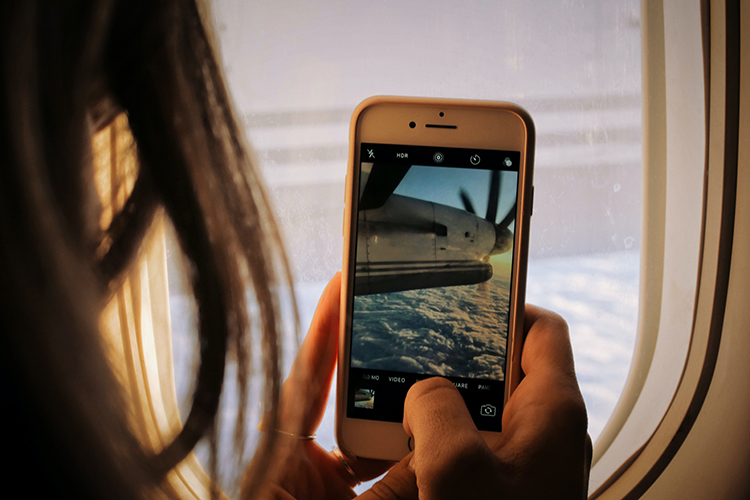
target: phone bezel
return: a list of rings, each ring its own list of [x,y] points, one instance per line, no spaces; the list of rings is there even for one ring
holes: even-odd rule
[[[533,121],[524,109],[514,104],[502,102],[377,96],[363,101],[353,112],[350,129],[350,144],[346,185],[346,205],[344,217],[344,260],[342,276],[341,318],[340,322],[336,412],[336,438],[339,446],[348,456],[399,460],[410,452],[409,439],[400,423],[348,418],[346,412],[350,351],[349,332],[352,320],[351,309],[355,258],[351,238],[356,228],[357,201],[352,195],[359,184],[360,144],[365,143],[487,149],[521,151],[512,277],[513,287],[511,292],[504,403],[521,380],[520,359],[523,330],[523,315],[528,247],[528,234],[533,192],[533,156],[535,135]],[[480,431],[490,445],[498,436],[497,432]],[[455,125],[457,128],[425,127],[426,123],[440,125]]]

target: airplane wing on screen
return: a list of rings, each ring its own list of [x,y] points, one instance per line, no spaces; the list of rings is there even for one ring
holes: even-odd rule
[[[462,285],[482,283],[490,279],[493,273],[492,266],[488,263],[477,261],[473,262],[461,261],[427,261],[423,262],[386,262],[357,264],[354,294],[361,295],[396,292],[417,289]]]

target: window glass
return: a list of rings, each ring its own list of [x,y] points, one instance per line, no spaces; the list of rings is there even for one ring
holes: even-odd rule
[[[531,113],[537,128],[534,213],[532,218],[527,300],[561,313],[569,322],[579,380],[589,412],[590,433],[595,440],[613,410],[625,381],[633,350],[637,317],[641,202],[641,86],[639,1],[452,2],[442,1],[325,2],[216,0],[213,7],[228,84],[273,200],[293,270],[304,330],[327,280],[341,267],[344,182],[347,164],[349,118],[355,106],[367,96],[382,94],[502,100],[518,103]],[[192,378],[187,367],[190,356],[176,350],[190,351],[188,303],[176,280],[171,287],[178,393],[187,395]],[[328,448],[333,447],[333,400],[317,438]]]

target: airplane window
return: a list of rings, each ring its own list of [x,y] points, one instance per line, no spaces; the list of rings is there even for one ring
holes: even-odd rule
[[[316,302],[328,279],[341,267],[344,184],[347,162],[349,118],[355,106],[367,96],[382,94],[503,100],[518,103],[529,111],[536,124],[535,206],[532,218],[527,300],[562,314],[569,322],[578,376],[589,413],[590,434],[595,441],[619,399],[630,365],[636,336],[641,240],[641,49],[639,0],[615,2],[582,1],[508,2],[389,1],[373,3],[214,0],[213,9],[229,87],[269,189],[293,269],[303,328],[309,323]],[[178,396],[185,400],[190,388],[190,305],[174,272],[169,272]],[[323,446],[333,447],[333,399],[317,437]]]

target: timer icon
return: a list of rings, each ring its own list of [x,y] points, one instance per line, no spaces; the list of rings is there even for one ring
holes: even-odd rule
[[[470,161],[472,165],[476,165],[475,166],[479,164],[481,159],[479,155],[475,154],[470,157]]]

